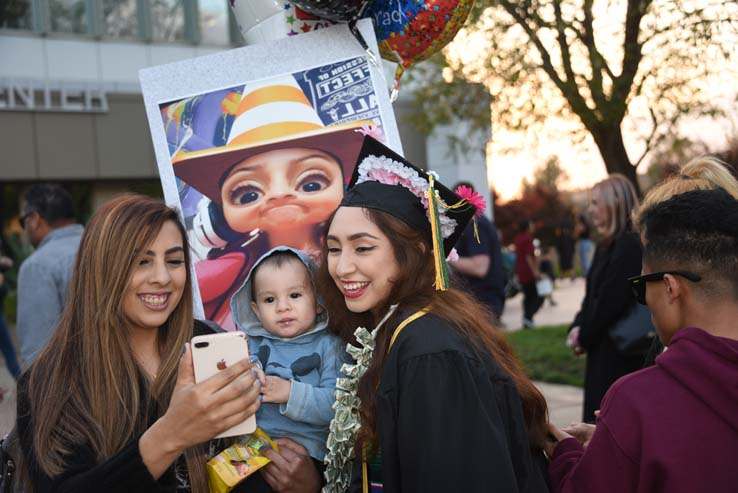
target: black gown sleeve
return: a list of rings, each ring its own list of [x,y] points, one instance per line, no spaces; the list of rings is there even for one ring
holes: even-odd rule
[[[452,491],[477,492],[517,492],[518,489],[504,422],[493,387],[488,380],[484,381],[478,363],[462,353],[450,351],[419,356],[406,361],[400,368],[398,387],[397,443],[402,493],[423,492],[427,493]],[[392,466],[383,462],[383,467]]]

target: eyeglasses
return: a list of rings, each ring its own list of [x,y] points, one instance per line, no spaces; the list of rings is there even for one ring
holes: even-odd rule
[[[26,221],[35,211],[30,211],[20,216],[18,220],[22,229],[25,229],[25,225]]]
[[[646,298],[646,283],[650,282],[661,281],[666,274],[677,275],[693,282],[698,282],[702,279],[700,275],[687,271],[675,270],[677,271],[671,271],[657,272],[629,278],[628,280],[630,284],[632,292],[637,302],[643,305],[647,305]]]

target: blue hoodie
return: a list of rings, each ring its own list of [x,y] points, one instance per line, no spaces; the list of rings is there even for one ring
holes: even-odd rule
[[[259,258],[252,268],[243,286],[231,298],[231,307],[236,326],[247,334],[250,354],[258,356],[266,374],[292,381],[288,403],[263,403],[256,415],[257,424],[273,438],[287,437],[304,446],[312,457],[322,461],[327,451],[326,444],[329,424],[334,414],[332,407],[335,397],[335,388],[345,349],[339,338],[328,333],[326,329],[328,320],[324,305],[315,288],[314,278],[315,268],[309,257],[303,252],[287,247],[276,247]],[[293,338],[283,338],[268,332],[262,325],[251,307],[252,297],[252,275],[256,267],[275,251],[290,251],[296,254],[308,270],[317,301],[323,309],[317,316],[313,330]]]

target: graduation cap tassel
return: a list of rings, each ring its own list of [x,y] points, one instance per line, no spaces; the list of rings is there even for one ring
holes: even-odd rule
[[[443,238],[441,232],[437,199],[434,187],[434,179],[432,175],[429,175],[429,185],[426,191],[426,196],[428,203],[433,245],[433,249],[435,272],[435,281],[434,285],[437,290],[444,291],[448,289],[448,272],[445,260],[445,253],[443,245]]]

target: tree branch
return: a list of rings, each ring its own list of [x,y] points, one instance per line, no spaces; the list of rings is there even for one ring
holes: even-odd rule
[[[649,107],[649,114],[650,114],[653,127],[651,132],[649,136],[645,139],[645,149],[641,155],[633,164],[634,167],[637,168],[648,153],[652,150],[654,138],[657,132],[658,126],[657,118],[655,113],[651,107]]]
[[[613,102],[611,118],[617,121],[621,121],[627,110],[627,98],[642,58],[642,46],[638,40],[640,29],[640,23],[653,0],[628,0],[625,24],[625,33],[623,47],[623,56],[622,71],[620,75],[614,79],[611,100]]]
[[[530,26],[526,18],[518,9],[519,4],[515,4],[508,0],[499,0],[499,4],[503,7],[508,14],[512,16],[516,23],[522,27],[541,56],[542,62],[541,67],[567,100],[574,111],[588,130],[594,129],[597,123],[597,119],[594,113],[587,105],[585,100],[579,92],[573,74],[569,80],[562,80],[552,63],[550,55],[534,28]],[[572,84],[571,89],[568,83]]]

